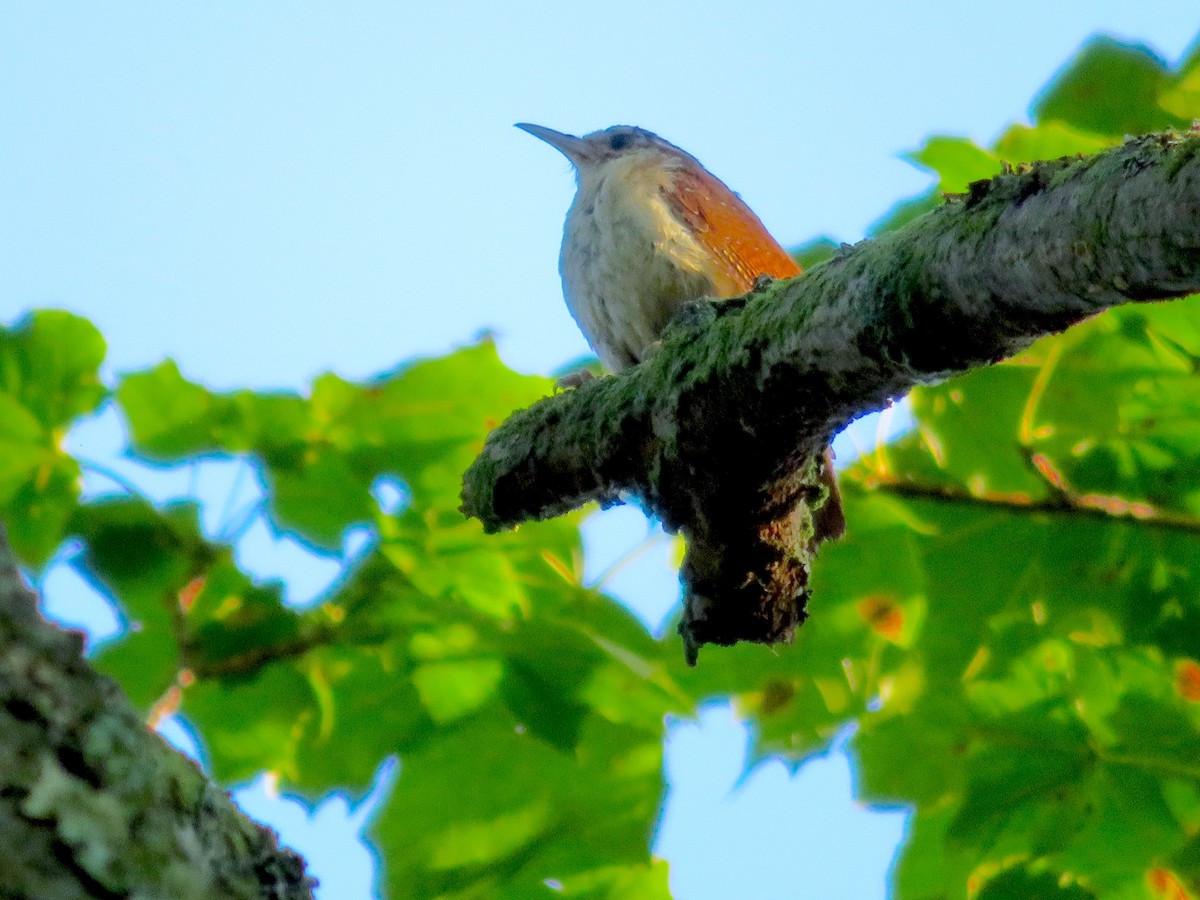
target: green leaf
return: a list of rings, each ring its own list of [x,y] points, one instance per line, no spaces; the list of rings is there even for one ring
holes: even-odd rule
[[[72,561],[80,574],[113,599],[126,621],[127,633],[121,641],[104,646],[94,663],[98,669],[117,679],[135,704],[146,709],[174,683],[182,656],[177,640],[177,621],[181,614],[180,593],[212,564],[218,551],[201,538],[196,507],[189,504],[176,504],[159,511],[143,501],[130,499],[105,499],[80,508],[70,524],[71,532],[84,540],[86,551]]]
[[[413,681],[418,693],[430,716],[440,725],[455,720],[477,709],[496,693],[504,671],[501,661],[497,659],[478,658],[465,660],[430,662],[418,666],[413,675]]]
[[[977,146],[968,139],[945,136],[936,136],[928,139],[920,149],[905,155],[908,160],[919,167],[930,170],[939,176],[938,190],[948,193],[962,193],[971,182],[992,177],[1000,172],[1000,160],[994,154]]]
[[[304,618],[282,606],[282,585],[277,583],[265,586],[256,585],[228,559],[222,559],[193,582],[193,595],[183,606],[183,623],[187,630],[188,664],[196,671],[223,671],[234,670],[265,657],[290,655],[303,647],[320,628],[307,627]]]
[[[1200,55],[1196,55],[1182,66],[1178,79],[1169,87],[1164,90],[1159,98],[1160,105],[1168,112],[1181,119],[1186,120],[1200,118],[1200,62]]]
[[[1047,871],[1034,872],[1027,868],[1021,867],[1006,870],[987,882],[977,896],[977,900],[1096,900],[1096,895],[1078,884],[1065,880],[1061,874]]]
[[[61,542],[76,509],[79,495],[80,469],[75,460],[63,454],[49,455],[6,505],[3,514],[9,541],[19,558],[29,565],[37,567],[47,562]]]
[[[629,900],[664,900],[671,896],[668,885],[668,866],[664,860],[654,860],[647,864],[605,867],[565,878],[561,883],[560,896],[578,898],[625,898]]]
[[[1103,136],[1077,129],[1062,121],[1050,120],[1031,127],[1021,124],[1010,126],[998,140],[993,148],[995,155],[1009,164],[1057,159],[1061,157],[1095,153],[1119,143],[1119,138]]]
[[[355,471],[343,455],[321,448],[285,464],[277,464],[267,468],[267,485],[274,501],[272,516],[282,529],[296,534],[317,547],[333,550],[339,549],[344,530],[354,524],[372,519],[377,507],[370,493],[370,481]]]
[[[1088,816],[1088,808],[1078,794],[1093,762],[1085,729],[1064,715],[1051,703],[1013,715],[994,719],[984,731],[979,750],[966,760],[966,782],[962,805],[947,831],[947,841],[972,849],[989,847],[1001,841],[1001,833],[1020,822],[1018,841],[1036,856],[1070,844]]]
[[[1182,888],[1181,882],[1193,886],[1200,884],[1200,832],[1194,832],[1190,841],[1172,856],[1168,867],[1157,867],[1149,873],[1151,882],[1156,887],[1167,887],[1173,882],[1175,886]],[[1162,889],[1161,893],[1171,896]]]
[[[893,869],[892,878],[896,895],[907,900],[943,900],[947,897],[966,897],[965,883],[970,870],[969,866],[964,868],[960,859],[948,857],[945,851],[945,836],[954,808],[945,804],[929,809],[922,809],[919,814],[911,817],[906,837]]]
[[[1032,113],[1037,121],[1059,120],[1081,130],[1103,135],[1119,136],[1187,125],[1186,120],[1161,108],[1157,103],[1159,95],[1170,83],[1170,75],[1163,62],[1147,46],[1122,42],[1104,35],[1091,39],[1068,65],[1054,77],[1033,104]]]
[[[513,714],[529,732],[563,752],[571,752],[577,744],[585,718],[595,708],[608,708],[611,697],[602,696],[603,686],[595,680],[604,658],[603,650],[572,622],[555,621],[547,616],[525,622],[504,645],[506,653],[503,682],[500,687],[503,700]],[[661,702],[654,705],[660,716],[663,712]],[[621,706],[629,706],[627,699]]]
[[[805,271],[833,256],[839,246],[837,242],[826,236],[821,236],[811,240],[800,246],[790,249],[790,254]]]
[[[337,785],[357,791],[367,791],[382,760],[394,753],[406,754],[422,746],[438,727],[428,713],[411,678],[410,663],[404,650],[395,644],[353,646],[334,642],[305,656],[303,673],[317,702],[318,718],[301,711],[298,723],[302,728],[295,748],[294,769],[287,774],[291,783],[313,798]]]
[[[364,387],[351,386],[333,376],[325,376],[313,386],[312,415],[334,446],[352,457],[369,484],[378,474],[397,473],[420,505],[433,504],[454,510],[458,506],[462,472],[477,453],[489,431],[514,410],[549,394],[553,388],[549,379],[519,375],[501,364],[491,343],[484,342],[439,359],[413,363]]]
[[[66,312],[40,311],[30,314],[13,329],[0,328],[0,510],[12,547],[24,563],[36,567],[46,563],[62,540],[64,529],[76,506],[79,490],[80,466],[59,447],[65,429],[73,419],[96,409],[106,394],[97,374],[105,353],[105,343],[91,323]]]
[[[1087,874],[1089,882],[1102,890],[1118,886],[1149,871],[1159,861],[1182,847],[1187,837],[1163,800],[1160,784],[1155,776],[1134,766],[1111,765],[1099,768],[1089,783],[1089,815],[1077,838],[1061,856],[1061,864],[1073,871]]]
[[[46,433],[41,424],[27,408],[10,395],[0,394],[0,503],[7,505],[11,503],[15,494],[33,479],[39,467],[54,457],[47,447]]]
[[[212,450],[218,446],[213,434],[214,422],[220,415],[220,404],[217,398],[202,386],[184,379],[175,363],[167,360],[151,370],[124,376],[117,390],[117,398],[129,424],[133,439],[139,450],[153,458],[168,460],[187,454]]]
[[[107,394],[97,374],[106,352],[105,342],[93,325],[85,319],[63,311],[41,310],[29,314],[14,329],[0,329],[0,389],[21,404],[43,427],[46,433],[63,428],[75,418],[96,409]]]
[[[515,561],[500,542],[487,541],[478,522],[453,522],[439,528],[428,529],[426,520],[412,512],[404,516],[394,531],[388,532],[381,548],[383,554],[426,595],[460,601],[485,614],[502,619],[509,619],[529,613],[528,594],[516,570]]]
[[[117,389],[117,399],[130,427],[134,443],[141,453],[156,461],[171,462],[192,455],[216,451],[239,453],[254,450],[271,460],[283,457],[287,462],[303,452],[303,444],[312,438],[309,409],[302,397],[286,392],[255,392],[247,391],[219,394],[184,378],[173,361],[167,360],[150,370],[126,375]]]
[[[263,771],[278,773],[293,782],[299,781],[299,746],[303,726],[318,732],[322,727],[322,710],[311,685],[298,666],[288,662],[278,662],[255,668],[242,675],[198,679],[183,692],[182,714],[197,726],[204,739],[207,762],[214,778],[225,784],[247,781]]]
[[[467,895],[488,896],[525,896],[544,889],[547,881],[570,886],[575,896],[609,896],[601,888],[629,884],[634,896],[661,897],[662,872],[648,873],[647,834],[660,797],[661,733],[634,732],[591,718],[575,753],[564,754],[519,728],[502,714],[474,717],[405,758],[394,796],[373,826],[373,838],[388,858],[391,893],[413,896]],[[462,790],[466,772],[476,789]]]
[[[549,394],[553,386],[548,379],[518,374],[501,364],[493,343],[486,341],[439,359],[418,362],[379,382],[369,393],[379,410],[391,414],[381,419],[395,439],[431,444],[452,440],[466,442],[479,441],[509,413]]]

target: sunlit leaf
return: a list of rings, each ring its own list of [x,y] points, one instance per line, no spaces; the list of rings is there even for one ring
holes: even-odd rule
[[[1127,44],[1107,36],[1091,38],[1080,52],[1055,78],[1034,103],[1033,112],[1038,121],[1059,120],[1085,131],[1106,135],[1132,134],[1188,124],[1182,118],[1161,108],[1157,103],[1159,95],[1170,83],[1169,73],[1161,59],[1143,45]]]
[[[105,342],[95,327],[84,319],[64,311],[42,310],[30,314],[12,329],[0,329],[0,390],[16,400],[36,418],[48,433],[67,424],[76,417],[96,409],[106,393],[97,373],[106,353]]]
[[[31,314],[11,329],[0,328],[0,514],[15,552],[27,565],[40,566],[48,560],[61,541],[79,495],[80,466],[61,449],[61,438],[72,419],[96,410],[106,393],[97,373],[106,351],[103,339],[89,322],[66,312],[42,310]]]
[[[1000,169],[1000,159],[966,139],[940,136],[928,139],[922,148],[906,155],[910,161],[939,175],[939,190],[950,193],[963,192],[970,182],[990,177],[998,173]]]

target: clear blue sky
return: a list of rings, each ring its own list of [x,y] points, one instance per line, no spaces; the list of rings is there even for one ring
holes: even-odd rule
[[[525,120],[579,133],[619,122],[647,126],[691,151],[744,196],[785,245],[823,233],[851,242],[895,200],[925,188],[928,179],[897,158],[935,130],[987,139],[1024,114],[1034,93],[1088,35],[1101,30],[1141,39],[1174,60],[1200,29],[1200,10],[1179,0],[1011,0],[1001,5],[948,0],[740,3],[615,1],[603,4],[541,3],[5,3],[0,17],[0,322],[38,306],[68,307],[94,320],[109,340],[109,375],[175,357],[186,374],[216,387],[302,387],[321,370],[365,377],[415,354],[439,353],[492,328],[506,361],[517,368],[546,372],[587,349],[562,304],[555,265],[562,218],[574,187],[564,159],[510,126]],[[670,861],[679,898],[880,897],[903,819],[854,807],[846,758],[838,751],[791,776],[780,763],[766,762],[737,787],[746,733],[725,708],[672,730],[666,753],[672,786],[656,847]],[[350,840],[356,819],[336,797],[311,818],[257,790],[240,796],[253,814],[278,823],[286,839],[311,856],[328,898],[355,898],[369,892],[369,856]],[[240,545],[242,562],[258,574],[287,576],[293,600],[310,598],[337,570],[257,525]],[[654,624],[674,597],[673,578],[660,545],[611,586]],[[593,573],[648,533],[638,514],[614,510],[589,529]],[[199,492],[220,501],[207,518],[217,530],[257,489],[227,464],[201,473]],[[48,597],[57,615],[111,629],[64,565],[46,577]],[[103,419],[76,432],[71,445],[90,458],[113,462],[121,435]],[[187,473],[136,474],[162,498],[189,490]],[[763,873],[753,886],[738,881],[745,871]]]

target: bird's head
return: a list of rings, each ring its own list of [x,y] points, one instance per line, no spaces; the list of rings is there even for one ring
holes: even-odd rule
[[[579,137],[534,124],[518,123],[517,127],[555,147],[570,160],[582,182],[616,164],[635,162],[648,166],[662,165],[671,167],[688,166],[699,166],[695,159],[679,148],[651,132],[634,126],[617,125]]]

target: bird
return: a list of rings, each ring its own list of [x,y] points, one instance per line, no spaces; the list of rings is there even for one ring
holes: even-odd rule
[[[704,298],[726,300],[748,294],[764,275],[776,280],[801,275],[801,267],[773,237],[745,202],[690,154],[653,133],[635,126],[617,125],[579,137],[527,122],[515,126],[559,150],[574,166],[578,189],[566,217],[559,266],[566,305],[592,349],[609,370],[616,374],[637,364],[653,351],[671,317],[686,303]],[[813,517],[816,541],[840,538],[846,527],[830,449],[825,450],[821,477],[828,497]]]

